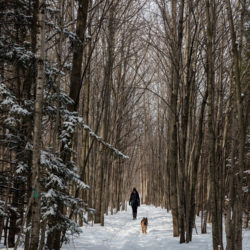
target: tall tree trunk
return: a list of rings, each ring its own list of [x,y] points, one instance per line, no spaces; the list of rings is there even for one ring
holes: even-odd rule
[[[82,78],[83,80],[82,72],[83,52],[85,40],[85,34],[87,26],[87,22],[88,10],[89,0],[79,0],[79,5],[77,13],[77,15],[76,34],[79,40],[75,42],[73,51],[73,55],[72,68],[70,82],[70,92],[69,96],[71,97],[74,102],[74,104],[71,108],[72,111],[77,111],[79,100],[80,92],[82,84]]]
[[[238,185],[234,182],[236,182],[235,171],[236,165],[235,161],[237,144],[237,139],[236,141],[237,135],[237,122],[235,118],[236,111],[237,110],[233,109],[233,114],[231,123],[232,123],[231,134],[232,138],[231,145],[231,153],[230,151],[231,164],[230,168],[228,171],[228,187],[229,185],[228,196],[226,200],[225,198],[224,211],[224,215],[226,238],[227,241],[226,250],[236,250],[237,248],[236,249],[234,245],[235,239],[235,233],[234,229],[238,226],[233,223],[235,223],[234,218],[235,218],[235,214],[233,214],[236,201],[235,197],[236,195],[235,185]]]
[[[207,75],[208,101],[208,130],[209,136],[208,140],[209,152],[209,167],[210,189],[211,198],[210,202],[210,206],[212,218],[212,227],[213,249],[218,250],[220,245],[222,247],[222,225],[221,223],[222,215],[218,205],[219,204],[218,195],[218,185],[217,178],[219,178],[217,175],[217,170],[215,162],[215,147],[216,137],[214,115],[215,115],[214,98],[214,86],[215,88],[214,77],[215,73],[214,66],[215,61],[214,46],[216,17],[216,4],[214,0],[206,0],[206,10],[207,32],[207,69],[206,67]]]
[[[174,39],[172,44],[175,56],[172,58],[173,76],[171,89],[170,106],[169,118],[170,122],[169,127],[169,134],[170,138],[168,156],[168,164],[170,171],[170,198],[171,206],[173,221],[173,233],[174,237],[179,236],[179,227],[181,231],[180,239],[180,243],[185,242],[184,227],[184,217],[183,182],[183,169],[180,169],[180,165],[177,173],[177,169],[178,165],[177,156],[178,149],[177,140],[177,125],[178,121],[177,112],[177,104],[180,76],[181,52],[182,41],[183,33],[183,20],[184,4],[184,0],[181,2],[179,16],[179,22],[177,26],[176,21],[176,14],[177,16],[176,7],[176,1],[171,1],[172,7],[173,35]],[[179,203],[179,207],[178,204],[178,198],[180,198]],[[177,189],[179,194],[177,196]],[[180,174],[180,176],[177,175]]]
[[[33,20],[32,24],[31,33],[31,49],[34,54],[36,53],[37,47],[37,33],[38,25],[37,27],[38,9],[38,1],[33,1],[33,4],[30,6]],[[36,71],[34,68],[30,68],[27,78],[27,79],[24,83],[23,94],[24,94],[23,98],[26,99],[31,99],[31,92],[32,86],[36,78]],[[25,134],[28,136],[26,137],[32,139],[33,120],[32,120],[28,118],[23,121],[24,127],[26,124]],[[27,197],[31,197],[32,195],[32,183],[31,179],[32,177],[31,173],[29,173],[27,179],[28,177],[27,186]],[[27,250],[29,249],[30,241],[30,230],[27,230],[25,234],[25,238],[24,249]],[[31,222],[31,209],[29,209],[29,213],[27,215],[26,227],[30,226]],[[32,166],[32,153],[27,151],[28,155],[28,165]],[[35,58],[32,60],[34,61],[34,65],[36,65]]]
[[[194,88],[195,84],[195,75],[193,67],[195,67],[194,54],[198,44],[194,41],[197,39],[197,31],[198,25],[196,22],[194,27],[191,26],[191,21],[193,6],[193,1],[188,1],[185,8],[186,15],[185,28],[185,38],[184,61],[183,69],[184,69],[182,90],[180,93],[181,103],[181,108],[182,112],[180,121],[179,138],[180,150],[179,155],[180,163],[179,163],[182,169],[183,181],[182,187],[183,189],[183,197],[181,198],[184,202],[184,230],[186,238],[184,242],[189,242],[192,238],[192,228],[194,224],[191,218],[191,189],[191,185],[196,186],[196,180],[193,172],[193,161],[195,157],[195,153],[196,146],[193,140],[193,126],[192,122],[194,102],[195,98]],[[203,123],[203,116],[201,121]],[[194,204],[196,202],[193,200]]]
[[[38,50],[37,52],[38,56],[38,60],[37,64],[38,66],[38,72],[36,84],[36,98],[35,102],[34,123],[33,145],[32,168],[32,189],[34,192],[34,198],[32,204],[32,220],[31,237],[30,250],[38,250],[40,231],[40,208],[41,204],[40,197],[40,158],[41,142],[42,120],[43,95],[43,91],[45,79],[45,32],[45,0],[39,0],[38,4],[39,8],[38,18],[37,41]]]
[[[188,223],[189,229],[189,239],[192,240],[192,228],[195,222],[195,212],[196,208],[195,197],[195,192],[197,180],[199,162],[200,160],[201,150],[203,138],[203,125],[205,110],[206,104],[207,102],[208,92],[207,89],[203,99],[199,117],[198,130],[197,134],[198,140],[197,145],[195,151],[194,161],[193,166],[191,170],[192,171],[190,183],[191,184],[190,197],[190,205],[189,210],[190,208],[190,212],[189,225]],[[204,183],[200,184],[203,185],[203,184]]]
[[[233,57],[234,77],[236,92],[237,119],[239,135],[238,156],[238,162],[235,173],[236,177],[236,182],[234,187],[235,189],[235,203],[233,209],[233,213],[232,218],[234,226],[234,240],[232,243],[232,249],[242,250],[242,229],[243,199],[243,194],[242,190],[243,184],[244,159],[245,149],[245,139],[246,135],[244,121],[243,107],[242,100],[243,100],[242,93],[241,75],[240,68],[240,53],[236,41],[236,35],[230,0],[226,0],[227,13],[230,30],[231,38],[231,42]],[[242,14],[241,19],[244,20],[244,13],[246,1],[242,1],[242,6],[243,10]],[[240,29],[243,30],[243,22],[242,20]],[[242,36],[242,34],[239,35]]]
[[[102,137],[106,142],[110,138],[109,134],[110,130],[111,100],[112,75],[113,72],[114,56],[115,29],[114,22],[115,9],[118,2],[114,1],[111,4],[108,25],[107,50],[107,57],[104,69],[105,69],[104,80],[104,111],[103,116],[102,133]],[[110,164],[109,159],[110,157],[107,150],[103,148],[103,153],[101,161],[102,168],[104,168],[103,173],[104,173],[102,201],[101,204],[101,225],[104,226],[104,215],[106,208],[106,194],[107,180],[109,172]]]
[[[74,102],[74,104],[68,107],[70,111],[78,111],[80,92],[82,85],[83,78],[82,71],[83,53],[85,41],[85,34],[87,25],[87,21],[88,11],[89,0],[78,0],[79,4],[77,14],[76,33],[78,40],[74,41],[73,50],[72,68],[71,72],[70,81],[70,91],[69,96]],[[56,250],[60,249],[62,243],[61,238],[63,239],[66,232],[64,230],[63,234],[62,231],[58,229],[56,232],[51,234],[49,238],[50,239],[50,243]],[[58,212],[63,214],[64,207],[62,201],[58,206]],[[69,161],[71,156],[68,152],[62,157],[64,161]],[[77,197],[79,192],[77,191]],[[52,245],[51,242],[55,242]],[[62,238],[61,236],[62,233]]]

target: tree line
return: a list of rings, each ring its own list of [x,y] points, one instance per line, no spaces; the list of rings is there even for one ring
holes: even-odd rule
[[[249,62],[249,18],[248,1],[159,1],[154,1],[156,9],[148,19],[150,23],[147,40],[151,48],[150,52],[157,68],[154,83],[150,88],[150,97],[156,96],[154,107],[157,112],[149,117],[144,138],[145,146],[148,153],[145,159],[141,176],[147,176],[148,182],[143,185],[146,202],[161,205],[171,210],[173,219],[173,236],[180,236],[180,243],[192,241],[192,230],[195,225],[195,216],[200,214],[202,223],[202,233],[206,233],[206,222],[212,222],[212,231],[213,249],[224,249],[222,240],[223,230],[223,220],[225,224],[226,240],[225,249],[242,249],[242,226],[248,229],[249,217],[249,119],[249,84],[248,80]]]

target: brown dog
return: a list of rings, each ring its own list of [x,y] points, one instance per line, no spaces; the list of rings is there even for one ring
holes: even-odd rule
[[[141,221],[141,225],[142,233],[147,233],[148,220],[147,217],[143,217],[143,219]]]

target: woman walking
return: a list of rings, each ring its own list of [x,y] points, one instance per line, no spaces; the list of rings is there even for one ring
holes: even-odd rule
[[[133,219],[136,219],[137,215],[137,207],[140,206],[140,200],[139,195],[136,189],[137,188],[133,188],[133,190],[130,196],[129,205],[133,206],[132,207],[133,215]]]

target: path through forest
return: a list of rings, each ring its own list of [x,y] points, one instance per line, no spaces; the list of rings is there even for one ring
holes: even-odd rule
[[[138,210],[138,216],[137,220],[132,220],[132,212],[130,206],[127,211],[120,212],[114,215],[105,216],[105,226],[101,227],[100,225],[88,226],[84,226],[82,229],[83,233],[77,238],[73,239],[70,245],[66,245],[62,248],[65,250],[111,250],[115,249],[126,250],[133,250],[137,249],[150,250],[182,250],[186,249],[191,250],[208,250],[212,249],[211,230],[211,226],[208,225],[208,234],[201,234],[200,232],[199,217],[197,220],[197,226],[198,234],[194,231],[192,243],[186,244],[179,244],[179,238],[172,238],[172,221],[171,214],[164,209],[158,208],[151,206],[142,205]],[[149,221],[148,232],[145,236],[140,232],[140,222],[143,217],[148,217]],[[246,231],[243,231],[243,250],[250,249],[250,230]]]

